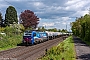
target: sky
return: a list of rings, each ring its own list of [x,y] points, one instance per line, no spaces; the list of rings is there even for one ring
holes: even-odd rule
[[[9,6],[14,6],[17,11],[18,18],[22,11],[23,12],[25,10],[30,10],[34,12],[40,19],[38,26],[41,27],[43,26],[48,29],[53,28],[62,29],[66,29],[66,25],[67,27],[68,32],[71,28],[70,25],[70,23],[75,21],[76,17],[85,16],[83,15],[88,14],[89,11],[88,11],[90,7],[90,0],[0,0],[0,11],[2,14],[3,18],[5,18],[4,15],[5,17],[6,10],[8,7]]]

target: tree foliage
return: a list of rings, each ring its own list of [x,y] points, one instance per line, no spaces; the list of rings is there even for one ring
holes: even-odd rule
[[[0,27],[2,23],[2,14],[0,12]]]
[[[5,27],[3,17],[2,19],[2,14],[0,12],[0,27]]]
[[[10,24],[10,26],[6,26],[3,30],[0,30],[4,32],[8,35],[11,35],[12,37],[12,34],[16,35],[21,33],[25,31],[25,29],[23,25],[21,24],[13,23],[15,24]]]
[[[76,20],[76,21],[71,23],[72,28],[71,28],[74,35],[78,36],[85,40],[89,41],[90,37],[89,38],[90,32],[90,15],[89,14],[85,14],[87,15],[81,17],[77,19]]]
[[[2,18],[2,14],[0,12],[0,22]]]
[[[57,32],[58,30],[55,28],[51,28],[53,29],[47,29],[47,31]]]
[[[13,6],[9,6],[6,11],[5,18],[5,22],[6,26],[12,24],[13,24],[13,22],[19,23],[18,22],[17,15],[17,11],[16,10]]]
[[[38,23],[39,19],[34,13],[35,12],[28,10],[23,11],[25,12],[21,12],[20,17],[20,23],[23,24],[24,27],[27,28],[36,28]]]
[[[41,31],[46,31],[45,27],[38,27],[38,30]]]

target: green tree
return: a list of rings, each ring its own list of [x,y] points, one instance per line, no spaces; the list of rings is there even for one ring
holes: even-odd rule
[[[61,32],[60,28],[58,31],[59,32]]]
[[[72,28],[71,28],[74,35],[81,37],[83,40],[88,41],[90,42],[89,38],[90,39],[89,35],[90,37],[90,14],[86,14],[86,15],[81,17],[77,19],[76,20],[76,21],[71,23]]]
[[[0,12],[0,27],[5,27],[3,17],[2,19],[2,14]]]
[[[18,24],[19,26],[19,28],[18,28],[20,32],[24,32],[25,30],[24,26],[22,24]]]
[[[52,30],[55,32],[57,32],[57,29],[55,28]]]
[[[45,28],[43,26],[41,30],[44,31],[45,31]]]
[[[61,32],[69,32],[65,29],[62,29]]]
[[[0,26],[1,28],[2,18],[2,14],[0,12]]]
[[[38,30],[41,31],[41,29],[42,28],[38,27]]]
[[[13,24],[13,22],[19,23],[18,22],[17,13],[16,9],[12,6],[9,6],[6,11],[5,18],[5,24],[6,26],[12,24]]]
[[[0,22],[2,18],[2,14],[0,12]]]

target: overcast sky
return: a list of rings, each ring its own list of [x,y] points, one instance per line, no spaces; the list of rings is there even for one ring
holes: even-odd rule
[[[70,28],[70,22],[71,22],[75,21],[76,17],[85,16],[83,15],[87,14],[90,7],[90,0],[0,0],[0,11],[2,14],[4,19],[4,16],[6,12],[6,10],[8,6],[14,6],[16,8],[18,15],[19,16],[22,11],[26,10],[30,10],[34,12],[40,19],[38,27],[39,26],[45,26],[45,28],[53,28],[62,29],[66,29],[66,24],[67,26],[68,31]]]

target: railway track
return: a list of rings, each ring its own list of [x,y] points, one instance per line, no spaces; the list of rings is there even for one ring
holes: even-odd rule
[[[4,59],[2,58],[6,59],[5,58],[11,59],[15,58],[13,59],[20,60],[38,60],[36,59],[44,55],[45,54],[45,50],[50,48],[55,45],[56,45],[62,41],[63,41],[62,37],[61,37],[59,38],[58,38],[44,42],[45,43],[42,43],[31,46],[25,47],[27,46],[23,46],[12,49],[0,52],[0,58]]]

